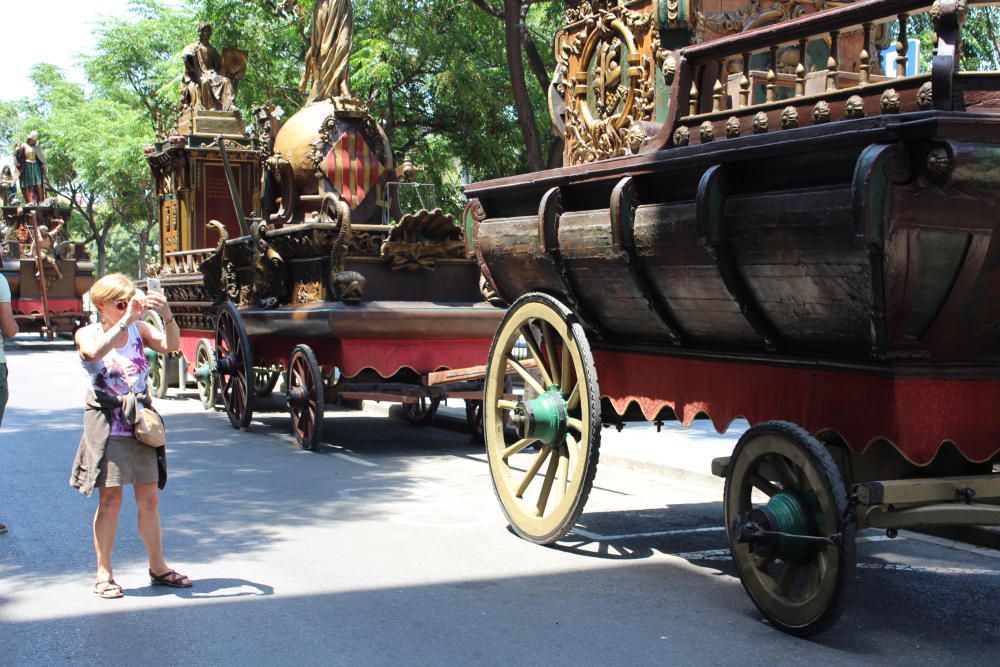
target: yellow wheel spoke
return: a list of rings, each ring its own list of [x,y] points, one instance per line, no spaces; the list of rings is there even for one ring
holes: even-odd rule
[[[570,351],[570,340],[564,340],[563,343],[561,358],[561,373],[560,386],[564,389],[569,386],[571,381],[572,361]]]
[[[554,380],[560,379],[560,368],[555,349],[555,339],[556,335],[553,327],[547,322],[542,321],[542,330],[546,351],[549,361],[550,377]]]
[[[497,408],[503,410],[512,410],[516,408],[517,404],[515,401],[501,400],[497,400]]]
[[[529,326],[525,325],[520,330],[530,353],[542,375],[543,382],[546,387],[550,386],[554,383],[545,365],[540,351],[531,333]]]
[[[545,394],[545,389],[529,372],[524,366],[510,355],[507,356],[507,361],[521,377],[528,386],[539,395]]]
[[[536,441],[538,439],[528,438],[518,440],[518,441],[513,444],[505,448],[502,454],[502,459],[506,460],[511,456],[521,451]]]
[[[573,410],[577,408],[580,403],[579,384],[577,384],[570,393],[567,401],[566,410]]]
[[[583,423],[581,420],[573,418],[568,418],[567,423],[568,427],[576,431],[582,435],[584,434],[584,428]]]
[[[543,516],[551,491],[555,479],[560,458],[557,451],[553,449],[548,468],[543,479],[543,483],[536,506],[536,515],[539,517]]]
[[[558,468],[556,474],[556,495],[554,499],[554,505],[557,506],[561,503],[566,492],[568,480],[569,456],[567,451],[559,452],[558,463]]]
[[[519,498],[523,498],[524,493],[538,472],[551,450],[551,446],[545,445],[536,455],[536,456],[519,485],[515,494]]]
[[[575,438],[570,434],[566,434],[566,444],[569,457],[569,465],[575,470],[577,461],[580,455],[579,444]]]

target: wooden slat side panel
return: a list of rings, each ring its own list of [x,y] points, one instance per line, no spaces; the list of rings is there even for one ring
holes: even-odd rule
[[[641,206],[636,210],[634,230],[636,247],[648,280],[657,289],[692,344],[699,346],[715,344],[731,347],[759,347],[759,337],[747,323],[719,275],[716,262],[700,244],[695,215],[695,202],[688,201],[673,204]]]
[[[563,283],[556,264],[553,259],[544,253],[539,239],[538,220],[537,215],[506,218],[490,218],[480,223],[477,243],[483,259],[490,271],[501,297],[511,303],[524,294],[534,291],[541,291],[565,298]]]
[[[567,269],[567,275],[578,298],[587,305],[588,312],[597,318],[603,330],[612,335],[650,340],[669,341],[669,332],[655,313],[645,295],[638,287],[629,269],[627,252],[614,249],[609,210],[563,213],[559,226],[559,248]]]
[[[872,305],[872,279],[867,251],[857,239],[852,214],[851,189],[844,187],[731,197],[725,207],[727,241],[735,254],[745,281],[759,307],[791,350],[826,352],[834,349],[840,354],[868,353],[873,343],[869,316]]]

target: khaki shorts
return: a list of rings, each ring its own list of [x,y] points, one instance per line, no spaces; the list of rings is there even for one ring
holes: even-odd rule
[[[154,483],[158,482],[158,466],[155,449],[140,443],[132,437],[122,436],[110,436],[101,465],[101,471],[96,481],[96,487],[118,487],[133,484]]]

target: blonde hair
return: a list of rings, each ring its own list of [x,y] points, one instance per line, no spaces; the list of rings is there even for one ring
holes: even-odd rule
[[[91,299],[95,306],[102,305],[120,299],[130,299],[135,293],[135,287],[131,279],[125,275],[120,273],[115,273],[106,275],[94,283],[90,291]]]

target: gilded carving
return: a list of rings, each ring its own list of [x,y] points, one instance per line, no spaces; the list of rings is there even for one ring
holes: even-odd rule
[[[321,281],[317,280],[311,281],[296,281],[294,291],[294,303],[306,303],[323,301],[323,287]]]
[[[586,14],[587,26],[575,41],[564,43],[556,74],[561,88],[567,91],[569,99],[565,109],[565,124],[568,164],[582,164],[622,155],[637,149],[636,142],[639,130],[629,132],[633,125],[653,119],[655,104],[655,83],[654,70],[661,58],[666,59],[666,52],[657,49],[653,58],[638,47],[647,39],[651,45],[659,42],[658,28],[653,15],[628,9],[622,0],[617,0]],[[571,55],[579,59],[579,71],[569,72],[568,64]],[[551,113],[561,112],[557,104],[550,104]],[[583,11],[585,2],[573,8],[575,12]]]
[[[788,106],[782,111],[781,118],[781,125],[783,129],[793,129],[799,127],[798,110],[793,106]]]
[[[714,137],[714,124],[710,121],[704,121],[700,128],[700,137],[701,143],[707,143],[713,141]]]
[[[676,75],[678,65],[673,55],[668,55],[663,58],[662,72],[665,83],[669,86],[672,84]]]
[[[933,108],[933,84],[928,81],[921,86],[918,92],[917,99],[919,108],[922,110],[929,110]]]
[[[719,12],[698,12],[695,32],[697,42],[704,41],[706,31],[721,36],[743,32],[761,26],[786,21],[804,15],[809,9],[817,11],[842,5],[845,1],[821,0],[773,0],[765,5],[759,0],[752,0],[747,4],[734,10]]]
[[[685,126],[681,126],[676,129],[673,135],[673,144],[678,147],[689,145],[690,139],[690,130]]]
[[[857,119],[865,117],[864,103],[863,98],[857,94],[849,98],[845,104],[845,112],[847,117],[851,119]]]
[[[883,114],[898,114],[901,109],[901,103],[899,94],[896,90],[890,88],[885,91],[881,97],[880,103]]]
[[[767,133],[769,126],[769,120],[767,114],[762,111],[756,114],[753,119],[753,130],[755,134],[760,134]]]
[[[819,124],[830,122],[831,118],[831,113],[829,105],[825,100],[821,100],[814,106],[813,115],[814,123]]]
[[[738,138],[741,134],[741,125],[739,120],[736,116],[732,116],[727,121],[725,127],[727,138]]]
[[[946,179],[951,171],[953,161],[950,153],[946,148],[939,146],[932,149],[928,154],[926,162],[928,173],[938,181]]]
[[[422,210],[414,214],[407,214],[393,227],[381,248],[380,255],[389,260],[393,270],[435,270],[437,259],[465,257],[465,246],[461,228],[455,225],[453,216],[443,213],[439,208],[432,211]]]

